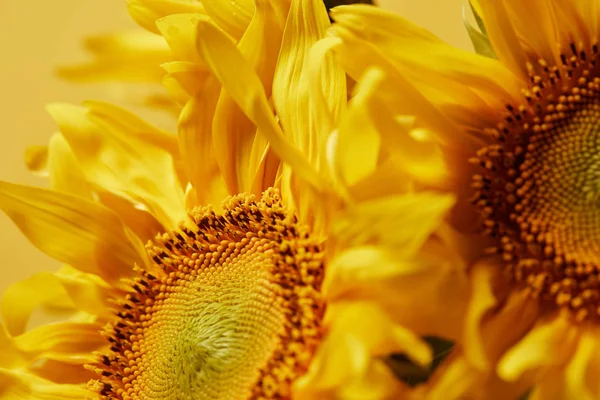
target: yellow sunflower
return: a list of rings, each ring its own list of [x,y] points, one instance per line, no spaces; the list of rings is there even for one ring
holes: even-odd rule
[[[399,397],[409,389],[396,380],[386,365],[387,355],[401,352],[418,365],[431,362],[431,349],[413,333],[396,322],[402,312],[391,313],[379,304],[407,304],[415,293],[438,299],[459,286],[443,287],[456,273],[456,255],[446,248],[444,235],[432,234],[453,204],[453,195],[414,191],[404,172],[413,162],[398,157],[400,148],[419,148],[408,121],[399,121],[393,136],[380,135],[366,110],[373,108],[374,93],[382,91],[383,71],[371,68],[359,81],[348,103],[346,77],[331,53],[341,42],[326,33],[331,24],[321,0],[259,1],[246,26],[235,37],[236,19],[203,13],[169,15],[157,23],[172,50],[173,81],[183,89],[178,136],[163,131],[122,109],[102,102],[86,102],[83,107],[55,103],[48,108],[60,129],[45,147],[32,148],[27,155],[31,169],[49,174],[51,190],[0,182],[0,207],[37,248],[65,264],[59,271],[40,273],[10,287],[1,299],[0,398],[65,399],[383,399]],[[41,310],[53,316],[49,323],[31,324],[31,315]],[[426,303],[412,319],[415,324],[433,311]],[[431,179],[442,179],[442,169],[427,171]],[[174,4],[180,2],[140,1],[134,4]]]
[[[380,125],[404,113],[416,116],[416,126],[424,128],[422,140],[438,148],[429,159],[446,164],[448,180],[433,181],[414,168],[417,186],[454,194],[458,199],[443,229],[463,256],[466,267],[464,272],[471,282],[462,318],[447,328],[445,336],[455,339],[459,345],[439,373],[415,392],[429,399],[515,399],[530,389],[530,399],[600,399],[600,386],[597,379],[600,368],[600,158],[600,59],[598,45],[600,6],[596,0],[480,0],[471,2],[480,31],[470,23],[466,23],[480,55],[455,49],[428,32],[391,13],[367,6],[343,7],[333,10],[335,36],[344,41],[338,52],[347,71],[355,77],[376,66],[386,72],[386,80],[378,96]]]

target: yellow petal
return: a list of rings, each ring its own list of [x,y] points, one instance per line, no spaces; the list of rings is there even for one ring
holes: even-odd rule
[[[497,400],[517,399],[528,389],[527,382],[506,383],[492,373],[484,373],[473,368],[460,352],[456,352],[447,359],[436,371],[424,386],[422,393],[420,398],[430,400],[459,400],[474,399]]]
[[[385,246],[389,245],[400,249],[408,255],[413,254],[421,247],[428,236],[439,226],[454,203],[454,198],[450,195],[423,192],[380,198],[349,206],[336,220],[332,228],[332,232],[336,239],[350,246],[371,243],[378,243]]]
[[[476,265],[471,273],[471,305],[465,318],[465,343],[468,343],[464,350],[466,358],[478,369],[484,370],[489,367],[489,360],[482,341],[481,334],[481,326],[482,320],[486,313],[496,305],[497,301],[492,289],[492,279],[497,277],[493,270],[494,266],[480,265]]]
[[[196,49],[197,31],[197,26],[200,20],[208,20],[208,16],[203,13],[196,13],[194,14],[176,14],[167,16],[157,21],[156,25],[172,51],[174,60],[191,62],[203,68],[204,64]]]
[[[86,369],[83,364],[95,362],[98,359],[94,357],[71,357],[64,360],[56,360],[57,356],[49,355],[53,358],[47,358],[38,360],[27,369],[39,377],[53,382],[59,384],[80,384],[97,378],[95,372]]]
[[[501,61],[510,67],[510,69],[521,76],[526,77],[527,73],[526,67],[527,59],[508,14],[504,1],[488,0],[479,0],[479,4],[481,10],[480,14],[484,22],[488,35],[496,53]]]
[[[452,47],[412,24],[398,15],[375,7],[367,6],[346,7],[337,7],[332,12],[332,16],[339,25],[335,28],[336,33],[344,37],[350,35],[381,52],[406,74],[416,81],[433,84],[442,84],[450,87],[464,100],[469,98],[478,99],[465,89],[471,87],[486,95],[486,99],[504,102],[520,97],[522,83],[501,63],[495,60]],[[476,100],[470,100],[474,105],[481,102]]]
[[[124,276],[130,275],[134,264],[144,264],[143,257],[135,250],[142,247],[138,239],[127,233],[121,221],[108,209],[96,203],[74,196],[49,190],[0,182],[0,207],[35,246],[45,253],[58,260],[74,266],[82,271],[96,274],[111,283]]]
[[[558,34],[558,29],[563,29],[555,24],[555,19],[553,1],[545,0],[533,0],[525,2],[519,1],[509,0],[504,2],[513,26],[519,37],[530,46],[535,53],[533,57],[542,58],[551,65],[559,65],[560,59],[558,56],[556,45],[559,39]],[[531,24],[532,19],[536,21],[535,28]]]
[[[49,148],[48,165],[50,177],[51,187],[57,190],[90,200],[92,200],[92,196],[89,185],[68,143],[61,134],[55,134],[50,138]]]
[[[100,202],[114,212],[124,224],[129,229],[144,243],[155,238],[157,234],[165,232],[166,228],[160,223],[152,213],[145,209],[141,208],[139,203],[123,197],[108,191],[97,191],[96,193]]]
[[[12,336],[21,335],[25,330],[30,317],[34,310],[41,307],[59,297],[69,297],[60,282],[49,272],[41,272],[26,279],[13,284],[6,289],[2,296],[1,305],[3,325],[7,332]]]
[[[277,64],[273,84],[273,102],[285,133],[308,157],[314,165],[318,159],[318,148],[324,148],[326,138],[333,126],[334,121],[315,119],[333,113],[337,114],[346,100],[344,74],[328,52],[333,44],[325,42],[313,49],[312,46],[324,36],[330,24],[324,4],[318,0],[292,0],[283,35],[282,48]],[[326,110],[316,111],[315,107],[322,107]],[[311,61],[311,48],[314,52]]]
[[[55,356],[63,354],[69,356],[85,356],[91,361],[94,352],[106,346],[106,340],[101,334],[102,328],[102,324],[75,323],[69,322],[59,322],[57,323],[38,326],[14,338],[15,347],[31,359],[41,358]]]
[[[251,0],[217,0],[203,2],[204,7],[206,12],[218,26],[234,38],[237,39],[241,38],[249,23],[254,13],[254,2]]]
[[[139,139],[152,144],[165,150],[174,158],[178,158],[179,151],[176,136],[172,133],[161,130],[148,123],[130,112],[113,104],[99,101],[86,101],[82,104],[88,108],[88,114],[92,122],[97,121],[104,121],[109,123],[117,129]]]
[[[562,364],[567,356],[569,356],[572,350],[576,327],[572,327],[568,316],[563,315],[548,321],[543,322],[532,329],[519,343],[512,347],[500,361],[498,368],[498,374],[504,379],[511,381],[515,380],[528,370]]]
[[[370,68],[376,67],[384,71],[386,91],[377,94],[394,115],[416,115],[422,126],[430,128],[435,134],[437,141],[451,148],[471,149],[475,150],[481,146],[480,139],[467,135],[448,117],[444,114],[438,105],[434,104],[435,95],[431,100],[423,89],[426,85],[416,86],[415,82],[410,80],[399,70],[399,66],[391,62],[383,53],[372,46],[368,41],[359,39],[352,33],[346,30],[341,26],[333,25],[332,32],[343,40],[344,45],[337,48],[337,53],[345,69],[351,77],[358,81],[366,72]],[[440,73],[427,75],[434,81],[439,78]],[[465,97],[460,96],[461,102],[465,103]],[[453,81],[453,86],[462,86]],[[447,86],[448,78],[444,84]]]
[[[339,125],[341,116],[346,109],[348,96],[346,84],[347,77],[336,57],[334,50],[341,45],[341,41],[334,37],[327,37],[320,40],[313,45],[310,51],[308,60],[310,105],[312,116],[317,123],[315,128],[316,136],[316,149],[311,151],[317,156],[316,160],[320,169],[326,168],[326,159],[323,155],[329,135]]]
[[[82,272],[70,266],[64,266],[53,274],[62,286],[78,310],[84,311],[93,315],[102,316],[109,313],[109,305],[107,301],[111,296],[111,287],[96,275]]]
[[[351,100],[347,111],[342,118],[339,128],[339,136],[337,150],[337,168],[344,182],[350,186],[373,173],[377,166],[379,159],[380,145],[381,139],[379,133],[375,128],[369,114],[369,103],[377,91],[381,89],[382,73],[379,69],[370,69],[359,82],[355,89],[356,94]]]
[[[121,80],[137,82],[159,82],[164,73],[160,67],[161,64],[171,60],[171,53],[161,37],[148,32],[135,30],[128,32],[93,37],[86,39],[86,47],[95,59],[86,64],[58,68],[59,75],[65,78],[76,81],[92,81]]]
[[[40,400],[78,400],[85,399],[90,397],[89,391],[85,387],[85,385],[65,384],[57,384],[37,376],[26,371],[17,369],[13,370],[4,368],[0,368],[0,396],[5,399],[15,400],[19,399]]]
[[[389,316],[373,303],[367,302],[351,302],[331,305],[331,325],[327,336],[320,346],[307,373],[296,385],[300,390],[304,387],[314,390],[324,391],[338,387],[362,377],[368,373],[371,363],[372,357],[382,356],[402,352],[419,364],[428,364],[431,360],[432,355],[429,347],[411,332],[395,324],[390,320]]]
[[[210,187],[206,184],[213,178],[216,165],[212,142],[212,121],[219,93],[219,85],[211,75],[203,84],[199,90],[183,109],[180,115],[178,125],[178,132],[180,148],[187,176],[199,198],[203,198]]]
[[[160,32],[156,25],[156,21],[161,18],[174,14],[198,13],[202,13],[204,9],[201,2],[185,0],[128,0],[127,8],[131,16],[139,25],[153,33],[159,34]]]
[[[95,103],[89,113],[85,108],[64,104],[54,104],[47,107],[72,149],[86,177],[87,181],[102,188],[143,204],[167,227],[174,226],[186,217],[183,201],[183,191],[179,184],[173,163],[173,153],[164,150],[166,137],[152,130],[138,119],[123,111],[116,112],[108,108],[96,108]],[[172,136],[169,145],[177,145]]]
[[[592,392],[592,388],[588,387],[588,379],[597,388],[597,379],[589,379],[589,373],[592,368],[591,364],[595,358],[598,363],[598,338],[595,334],[597,331],[592,334],[584,334],[579,341],[576,351],[571,361],[566,368],[565,374],[566,385],[568,389],[569,397],[584,400],[592,400],[597,399],[598,392]]]
[[[185,61],[175,61],[169,63],[163,64],[162,68],[168,73],[170,77],[174,78],[190,97],[194,96],[204,85],[209,74],[206,68],[196,63]]]
[[[409,389],[391,372],[389,367],[381,360],[374,360],[369,367],[365,374],[360,379],[356,379],[348,384],[343,386],[338,390],[334,399],[339,400],[378,400],[407,399],[409,395]]]
[[[209,23],[201,22],[198,26],[198,48],[205,61],[223,86],[244,112],[257,126],[259,130],[269,141],[272,148],[285,162],[289,163],[297,174],[317,188],[322,188],[323,185],[321,179],[304,155],[285,138],[274,117],[260,79],[232,41],[219,30]]]
[[[263,137],[256,141],[256,125],[246,116],[226,90],[222,90],[215,112],[213,124],[213,138],[217,159],[224,179],[231,193],[249,192],[261,160],[255,153],[264,154],[267,145]],[[275,11],[267,1],[259,1],[256,5],[256,12],[238,45],[240,52],[253,66],[260,78],[267,96],[270,96],[271,87],[275,66],[281,43],[281,33],[276,18]]]

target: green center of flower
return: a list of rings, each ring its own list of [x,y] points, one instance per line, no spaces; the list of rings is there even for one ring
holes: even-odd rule
[[[155,263],[153,271],[140,271],[140,277],[131,282],[132,290],[121,303],[116,322],[105,329],[112,347],[92,368],[100,374],[100,378],[90,384],[92,388],[106,398],[175,400],[182,399],[289,399],[293,382],[306,371],[322,335],[321,323],[325,306],[320,294],[323,271],[321,248],[296,221],[285,212],[275,191],[270,191],[258,202],[243,196],[234,197],[223,204],[224,212],[217,214],[208,209],[199,210],[192,214],[194,229],[185,226],[161,236],[148,245],[148,251]]]
[[[531,87],[526,91],[527,103],[519,106],[508,105],[509,115],[497,128],[486,130],[497,141],[481,149],[471,161],[482,167],[481,173],[474,175],[472,186],[477,190],[474,200],[479,207],[487,233],[498,240],[498,246],[492,250],[501,255],[515,280],[525,285],[533,296],[541,298],[547,304],[554,304],[572,310],[578,319],[600,318],[600,70],[597,66],[598,50],[596,46],[586,52],[573,47],[573,56],[562,55],[562,65],[551,67],[541,59],[537,68],[531,68]]]

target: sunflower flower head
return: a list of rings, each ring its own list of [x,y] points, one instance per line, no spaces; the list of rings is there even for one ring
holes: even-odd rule
[[[599,308],[600,230],[598,208],[598,130],[600,77],[598,43],[600,10],[596,1],[572,1],[546,0],[526,2],[481,0],[470,2],[480,29],[466,23],[478,54],[454,49],[428,32],[392,14],[367,6],[343,7],[333,10],[335,35],[343,41],[339,54],[347,71],[354,77],[375,65],[385,71],[388,85],[379,98],[393,116],[414,115],[416,123],[428,132],[426,140],[437,145],[449,179],[435,182],[413,174],[423,186],[456,194],[458,200],[447,220],[453,247],[461,253],[466,266],[464,273],[471,283],[467,298],[456,338],[449,328],[444,336],[452,338],[459,344],[438,375],[416,392],[434,398],[517,398],[533,386],[532,398],[589,399],[600,397],[597,384],[590,377],[600,363],[600,353],[597,341]]]
[[[193,221],[155,239],[147,248],[153,260],[152,272],[138,270],[140,275],[130,282],[132,290],[121,300],[116,320],[105,329],[111,348],[94,369],[101,377],[91,385],[101,394],[109,398],[221,398],[225,399],[289,397],[290,384],[306,371],[323,333],[324,302],[320,291],[324,274],[322,245],[310,237],[308,233],[280,203],[280,195],[271,189],[259,200],[242,195],[231,198],[223,206],[223,212],[216,213],[208,207],[191,212]]]
[[[397,156],[408,144],[416,154],[429,154],[431,147],[416,140],[410,120],[389,121],[397,130],[392,137],[374,123],[375,93],[379,92],[385,75],[378,67],[364,72],[350,96],[336,52],[342,41],[330,35],[331,24],[322,1],[282,0],[182,2],[184,1],[129,1],[130,14],[154,37],[152,49],[159,42],[163,83],[177,115],[177,135],[159,129],[119,107],[99,102],[87,102],[81,107],[57,103],[48,108],[61,130],[45,145],[28,150],[28,166],[50,177],[51,190],[0,182],[0,206],[35,246],[65,264],[58,272],[43,272],[10,288],[2,297],[2,345],[8,350],[0,359],[1,399],[32,395],[42,398],[161,399],[388,399],[409,389],[395,378],[385,362],[388,354],[399,353],[423,367],[431,363],[431,349],[415,333],[398,322],[403,319],[425,324],[421,314],[433,313],[430,304],[411,316],[397,306],[424,289],[431,296],[458,289],[444,287],[445,277],[456,274],[443,235],[433,234],[454,202],[453,194],[414,191],[407,171],[419,162]],[[27,326],[33,310],[59,308],[68,316],[52,324]],[[403,277],[424,274],[440,283],[436,285],[404,284]],[[438,165],[420,170],[434,182],[445,174]],[[152,60],[142,46],[134,57],[144,66]],[[78,77],[96,75],[92,66]],[[110,64],[118,61],[109,45]],[[100,51],[98,61],[108,54]]]

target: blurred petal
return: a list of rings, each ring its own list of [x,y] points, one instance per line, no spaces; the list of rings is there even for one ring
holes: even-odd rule
[[[34,310],[52,301],[57,298],[64,298],[68,297],[67,293],[59,281],[49,272],[41,272],[26,279],[13,284],[6,289],[2,296],[1,303],[2,319],[4,328],[12,336],[16,336],[22,334],[25,330],[30,317]]]
[[[86,40],[86,48],[94,57],[93,61],[81,65],[60,67],[57,71],[61,77],[76,81],[93,81],[120,80],[138,82],[154,82],[159,83],[161,78],[164,73],[160,67],[161,64],[170,60],[171,54],[168,47],[161,37],[144,31],[135,31],[92,37]]]
[[[427,237],[439,226],[454,203],[454,198],[450,195],[421,192],[395,196],[363,202],[349,207],[336,219],[331,233],[339,240],[350,246],[371,243],[394,246],[407,254],[413,254],[420,248]]]
[[[63,384],[57,384],[39,377],[36,375],[23,370],[13,370],[0,368],[0,396],[7,399],[50,400],[79,400],[88,398],[90,393],[85,387],[85,385]]]
[[[343,385],[368,373],[371,361],[371,356],[386,355],[395,352],[405,352],[411,359],[420,364],[428,364],[431,360],[432,355],[429,347],[411,332],[393,323],[387,314],[377,307],[373,302],[340,303],[329,306],[335,308],[330,314],[332,318],[329,333],[321,345],[306,375],[298,381],[297,385],[300,390],[326,391]]]
[[[337,150],[337,168],[344,182],[350,186],[375,172],[379,159],[381,138],[374,126],[369,115],[368,103],[379,89],[382,79],[380,70],[372,69],[360,80],[355,89],[356,94],[351,100],[347,111],[342,118],[339,128],[339,137]]]
[[[33,145],[26,148],[25,155],[25,164],[28,170],[31,172],[44,177],[48,174],[47,168],[48,158],[48,147],[46,146]]]
[[[510,349],[501,360],[498,366],[498,372],[501,377],[507,380],[512,381],[516,380],[527,370],[562,364],[568,356],[573,350],[574,341],[576,333],[576,327],[571,326],[571,322],[567,316],[562,316],[540,324],[532,329],[521,341]]]
[[[92,200],[92,196],[89,185],[68,143],[61,134],[55,134],[51,137],[48,149],[48,164],[51,186],[56,190],[71,194],[85,199]]]

